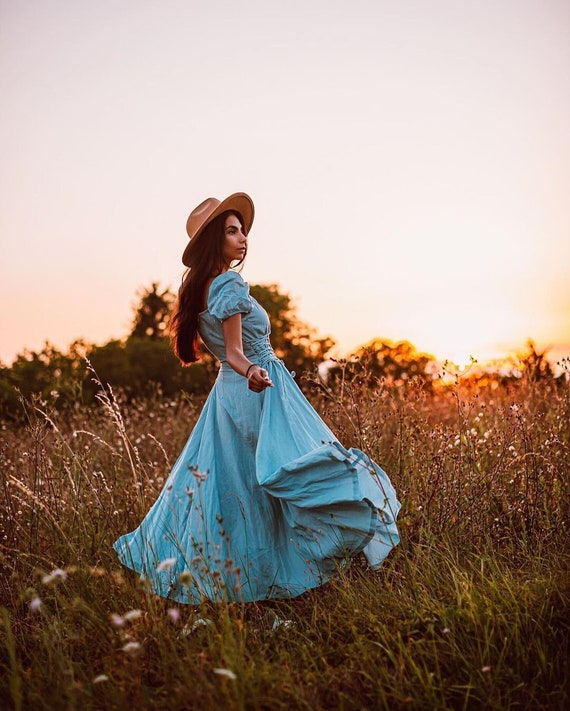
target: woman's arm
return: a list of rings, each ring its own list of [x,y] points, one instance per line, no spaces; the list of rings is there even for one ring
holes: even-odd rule
[[[260,392],[269,386],[273,386],[266,370],[257,365],[252,364],[250,360],[243,353],[241,314],[237,313],[224,320],[222,324],[227,361],[236,372],[248,379],[248,388],[255,392]]]

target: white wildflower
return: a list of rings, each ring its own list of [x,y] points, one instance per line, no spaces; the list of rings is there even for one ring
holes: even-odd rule
[[[274,619],[271,630],[275,631],[281,628],[286,630],[296,627],[296,623],[292,620],[288,619],[283,619],[279,617],[274,612]]]
[[[157,571],[158,573],[163,572],[168,570],[175,565],[175,564],[177,560],[175,557],[171,557],[164,560],[159,563],[157,567]]]
[[[189,623],[185,625],[182,629],[180,633],[182,637],[186,637],[193,633],[197,630],[202,627],[206,627],[214,624],[212,619],[207,618],[196,618],[191,624]]]
[[[141,610],[137,609],[134,609],[129,611],[124,614],[123,619],[126,621],[131,621],[140,618],[143,614]]]
[[[39,611],[42,604],[42,602],[38,595],[34,595],[30,601],[29,606],[30,611],[35,613]]]
[[[178,609],[176,608],[169,608],[167,611],[167,615],[171,622],[176,623],[180,620],[180,613]]]
[[[129,641],[131,642],[127,642],[122,648],[122,651],[126,652],[128,654],[133,655],[137,653],[140,649],[140,643],[135,641]]]
[[[104,674],[100,674],[94,678],[92,682],[93,684],[97,684],[108,681],[109,680],[108,676]]]
[[[125,623],[125,622],[124,618],[116,613],[112,613],[110,616],[111,622],[114,627],[123,627]]]
[[[50,572],[52,573],[47,574],[42,577],[42,583],[45,585],[49,585],[53,583],[61,580],[65,580],[67,577],[67,573],[63,569],[57,568]]]

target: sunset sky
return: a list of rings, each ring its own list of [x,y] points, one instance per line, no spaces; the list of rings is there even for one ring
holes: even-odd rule
[[[206,197],[246,191],[257,207],[244,278],[251,283],[276,283],[294,298],[300,317],[337,341],[340,356],[373,338],[410,340],[418,349],[462,363],[471,355],[481,360],[523,345],[528,337],[559,355],[570,355],[570,7],[568,0],[243,0],[239,2],[180,0],[4,0],[0,5],[0,234],[2,253],[0,288],[0,359],[7,364],[26,348],[40,349],[46,339],[63,349],[78,337],[97,344],[128,333],[137,290],[155,281],[176,291],[183,272],[181,256],[186,243],[185,224],[189,211]]]

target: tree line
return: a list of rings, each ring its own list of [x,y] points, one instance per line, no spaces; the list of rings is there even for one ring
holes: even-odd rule
[[[204,394],[212,387],[218,368],[215,358],[203,347],[199,362],[183,368],[172,352],[168,337],[168,323],[176,298],[170,289],[161,289],[156,282],[138,292],[130,332],[122,339],[113,339],[99,346],[80,340],[74,341],[64,353],[48,342],[39,352],[27,350],[18,355],[11,366],[0,365],[0,417],[13,419],[23,416],[22,402],[36,396],[58,407],[74,403],[93,403],[102,383],[120,391],[127,397],[143,397],[158,393],[168,397],[184,392],[191,394]],[[274,284],[250,286],[250,293],[268,313],[271,325],[271,339],[273,347],[288,369],[295,372],[300,386],[304,387],[302,375],[315,372],[326,359],[335,345],[333,338],[318,335],[315,329],[301,320],[291,297]],[[418,352],[413,345],[405,341],[395,343],[376,339],[361,348],[349,359],[352,372],[359,374],[364,383],[372,385],[382,379],[391,383],[404,383],[413,380],[428,388],[433,384],[436,360],[431,355]],[[544,353],[538,353],[530,341],[529,350],[522,360],[522,368],[536,377],[553,377],[552,369]],[[329,361],[326,375],[329,386],[341,380],[347,361]]]
[[[138,291],[130,331],[123,339],[113,339],[101,345],[79,340],[73,342],[65,352],[47,342],[40,351],[26,350],[17,356],[11,366],[0,365],[0,416],[15,417],[22,411],[21,401],[35,395],[58,406],[78,402],[93,403],[101,383],[119,389],[129,397],[142,397],[158,392],[168,397],[183,392],[202,395],[212,387],[218,368],[215,358],[203,347],[199,362],[183,368],[172,352],[168,337],[168,323],[176,298],[170,289],[161,289],[157,282]],[[312,369],[324,359],[335,343],[331,338],[319,336],[314,329],[300,319],[290,295],[283,293],[276,284],[250,286],[251,293],[268,312],[272,331],[272,343],[276,352],[289,369],[299,374]]]

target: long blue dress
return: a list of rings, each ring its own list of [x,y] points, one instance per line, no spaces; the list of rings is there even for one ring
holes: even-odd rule
[[[213,601],[245,601],[294,597],[325,582],[362,550],[373,568],[377,568],[399,540],[396,518],[400,506],[391,483],[381,468],[360,450],[344,448],[303,395],[281,360],[276,357],[269,342],[270,326],[267,314],[249,293],[248,285],[238,273],[229,271],[216,277],[211,285],[206,310],[200,314],[199,332],[207,347],[221,362],[217,379],[198,420],[154,505],[136,530],[119,538],[114,545],[121,563],[139,573],[153,593],[184,603],[198,603],[206,598]],[[257,394],[248,389],[246,379],[235,372],[226,361],[221,321],[241,312],[244,353],[251,361],[267,369],[274,385]]]

